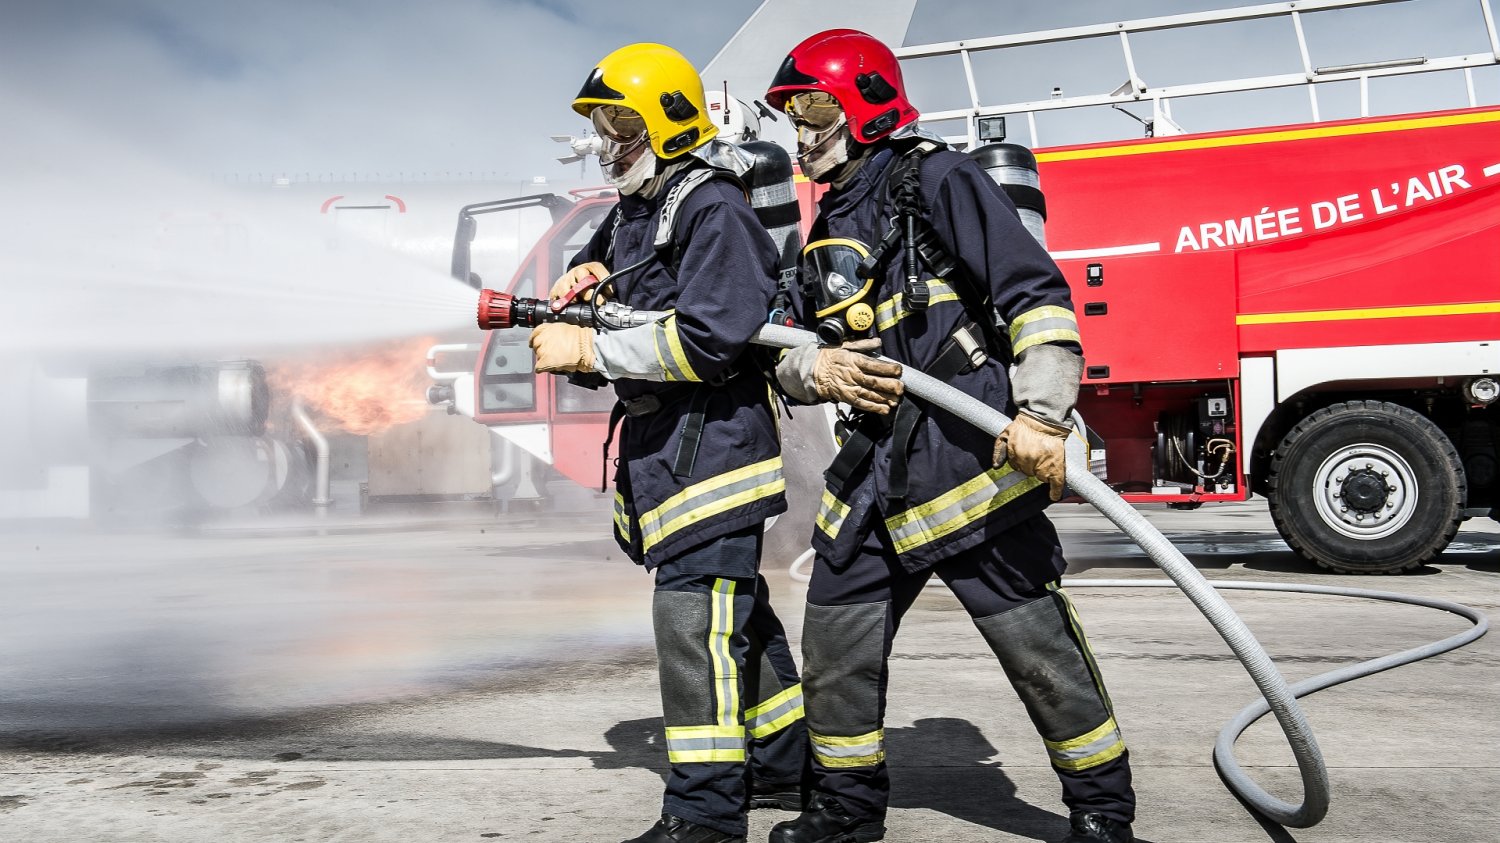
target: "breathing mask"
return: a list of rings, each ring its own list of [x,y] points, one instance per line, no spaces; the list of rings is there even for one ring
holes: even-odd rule
[[[802,251],[800,269],[802,289],[814,302],[817,334],[825,345],[839,345],[847,340],[875,336],[875,312],[869,298],[875,286],[873,278],[860,278],[860,264],[869,256],[869,249],[859,241],[842,238],[830,238],[809,243]]]

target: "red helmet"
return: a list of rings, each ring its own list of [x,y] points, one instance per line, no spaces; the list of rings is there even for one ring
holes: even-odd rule
[[[780,111],[792,95],[806,91],[823,91],[837,99],[843,110],[854,138],[862,143],[870,143],[915,121],[920,115],[907,99],[900,66],[892,50],[873,36],[853,29],[834,29],[815,34],[795,47],[780,66],[765,97],[767,103]]]

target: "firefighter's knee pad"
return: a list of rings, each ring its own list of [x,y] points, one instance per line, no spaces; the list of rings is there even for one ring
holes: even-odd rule
[[[884,667],[887,602],[836,606],[807,605],[803,634],[803,687],[810,701],[806,717],[814,759],[829,767],[871,766],[884,760],[883,736],[880,729],[881,683]]]
[[[1082,631],[1063,593],[1056,592],[996,615],[975,619],[975,623],[997,657],[1041,736],[1054,766],[1063,771],[1087,770],[1118,757],[1126,749]]]
[[[733,581],[720,579],[707,591],[657,591],[653,599],[653,619],[665,720],[668,725],[726,722],[739,716],[741,669],[736,659],[734,639],[739,634]]]

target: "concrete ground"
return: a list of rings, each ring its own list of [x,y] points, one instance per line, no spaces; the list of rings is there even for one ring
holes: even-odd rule
[[[578,523],[520,518],[335,525],[321,531],[286,527],[206,530],[186,535],[0,534],[0,841],[537,841],[617,841],[641,832],[657,814],[664,765],[650,636],[648,579],[612,547],[606,515]],[[1320,693],[1304,702],[1329,763],[1335,799],[1327,820],[1313,829],[1288,831],[1260,824],[1227,793],[1210,765],[1210,747],[1221,724],[1255,695],[1252,684],[1210,627],[1177,592],[1142,588],[1074,591],[1132,750],[1140,808],[1137,835],[1153,843],[1240,841],[1491,843],[1500,839],[1499,637],[1491,636],[1463,650]],[[909,615],[893,654],[888,737],[895,792],[887,840],[1020,841],[1060,838],[1066,821],[1045,755],[992,657],[950,594],[931,588]],[[1398,579],[1323,574],[1291,556],[1259,504],[1192,513],[1149,512],[1208,577],[1345,584],[1445,597],[1493,612],[1500,601],[1500,553],[1492,521],[1464,533],[1439,563]],[[1291,679],[1446,637],[1466,622],[1434,610],[1338,598],[1232,592],[1225,594]],[[1156,569],[1091,509],[1056,509],[1076,577],[1150,578]],[[1240,761],[1272,792],[1295,801],[1300,786],[1278,730],[1263,721],[1238,744]],[[796,638],[804,590],[786,575],[784,559],[769,573],[775,600]],[[755,812],[751,841],[789,813]]]

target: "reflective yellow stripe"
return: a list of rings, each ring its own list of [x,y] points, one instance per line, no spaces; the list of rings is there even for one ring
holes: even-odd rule
[[[746,710],[745,717],[746,730],[751,737],[762,738],[779,731],[805,717],[801,684],[798,683]]]
[[[990,469],[933,500],[884,519],[896,553],[903,553],[942,537],[976,521],[1042,484],[1040,480],[1022,474],[1007,464],[997,469]]]
[[[629,517],[625,510],[623,496],[620,492],[616,492],[614,496],[614,521],[617,531],[621,537],[628,541],[630,532],[629,523]]]
[[[1257,132],[1223,137],[1201,138],[1098,148],[1066,150],[1038,153],[1035,158],[1040,163],[1136,155],[1163,152],[1218,148],[1279,142],[1350,136],[1487,123],[1500,121],[1500,111],[1384,121],[1342,126],[1328,126],[1278,131]]]
[[[1054,305],[1045,305],[1026,311],[1014,318],[1009,325],[1009,334],[1013,344],[1025,337],[1027,326],[1042,320],[1053,319],[1061,319],[1076,325],[1076,316],[1070,308]]]
[[[708,640],[708,647],[713,663],[714,685],[717,708],[716,718],[719,726],[728,729],[735,729],[743,736],[743,725],[740,717],[738,669],[730,647],[730,642],[736,628],[734,610],[734,583],[731,579],[715,579],[712,594],[711,622]]]
[[[1111,717],[1098,727],[1079,737],[1063,741],[1044,741],[1053,764],[1062,769],[1077,771],[1100,765],[1121,755],[1126,749],[1115,719]]]
[[[883,728],[864,735],[850,737],[828,736],[810,732],[811,749],[816,760],[827,768],[843,768],[875,766],[884,761]]]
[[[782,492],[785,488],[781,457],[776,457],[718,475],[685,488],[640,518],[644,549],[648,551],[663,540],[685,527],[707,518]]]
[[[876,309],[876,332],[884,331],[893,326],[913,312],[903,307],[903,293],[899,292],[879,304]],[[929,279],[927,282],[930,296],[929,306],[944,302],[960,300],[958,293],[942,279]]]
[[[1107,710],[1113,712],[1113,706],[1087,637],[1084,631],[1081,620],[1071,599],[1061,587],[1059,581],[1053,581],[1045,586],[1061,598],[1068,614],[1071,627],[1081,647],[1082,653]]]
[[[1103,764],[1118,757],[1125,752],[1126,748],[1123,740],[1117,740],[1099,753],[1078,760],[1066,760],[1052,759],[1054,766],[1071,771],[1078,771],[1092,768]]]
[[[1476,303],[1331,310],[1249,314],[1241,314],[1236,317],[1236,323],[1240,325],[1280,324],[1306,322],[1341,321],[1390,318],[1446,316],[1500,313],[1500,302],[1480,302]]]
[[[685,380],[695,382],[701,381],[691,366],[683,347],[675,314],[667,318],[664,327],[669,347],[679,370]]]
[[[669,760],[672,764],[689,763],[742,762],[746,759],[744,731],[742,727],[710,726],[691,726],[687,727],[667,727],[665,731]]]
[[[1076,329],[1056,329],[1030,334],[1018,342],[1013,343],[1012,354],[1017,355],[1034,346],[1045,343],[1070,341],[1081,344],[1081,337]]]
[[[831,539],[836,539],[842,525],[850,510],[849,504],[842,502],[830,490],[824,489],[815,525]]]

